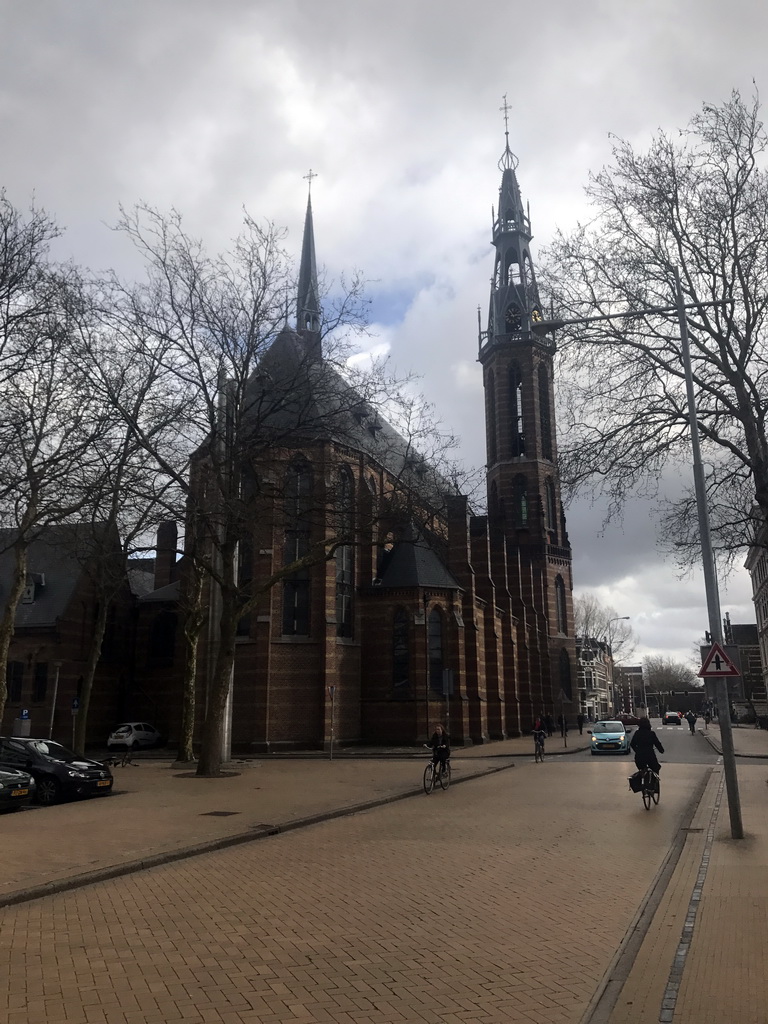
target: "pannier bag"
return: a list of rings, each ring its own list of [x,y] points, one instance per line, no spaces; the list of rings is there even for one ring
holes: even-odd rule
[[[642,791],[642,775],[644,774],[640,771],[635,772],[628,780],[630,788],[634,794]]]

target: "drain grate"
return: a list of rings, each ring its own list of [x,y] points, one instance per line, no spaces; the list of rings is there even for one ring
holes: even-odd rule
[[[704,832],[704,828],[693,828],[689,827],[681,829],[681,831],[689,833],[700,833]]]
[[[242,812],[222,811],[212,811],[210,812],[204,812],[199,816],[217,816],[221,817],[230,816],[236,815]]]

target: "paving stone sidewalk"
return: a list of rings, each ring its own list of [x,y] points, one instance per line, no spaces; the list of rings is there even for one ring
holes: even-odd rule
[[[752,725],[732,725],[732,733],[735,753],[741,757],[768,759],[768,731],[756,728]],[[722,748],[719,724],[713,722],[707,727],[699,724],[696,729],[710,744],[718,753],[722,754]]]
[[[371,805],[400,799],[419,792],[428,752],[410,750],[393,757],[382,751],[362,757],[267,757],[231,762],[223,779],[199,779],[192,770],[155,757],[138,755],[134,763],[114,768],[115,790],[110,796],[30,809],[0,817],[0,906],[19,898],[83,883],[108,872],[114,874],[290,828]],[[455,781],[513,767],[516,759],[532,755],[530,736],[453,751],[452,760]],[[564,753],[586,748],[586,734],[560,750]]]

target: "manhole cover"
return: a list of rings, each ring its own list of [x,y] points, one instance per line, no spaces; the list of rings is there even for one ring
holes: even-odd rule
[[[213,811],[209,812],[204,812],[199,816],[218,816],[222,817],[236,815],[242,812],[220,811]]]

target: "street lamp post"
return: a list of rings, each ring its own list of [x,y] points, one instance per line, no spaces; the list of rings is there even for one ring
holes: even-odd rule
[[[684,303],[678,268],[674,268],[675,284],[675,304],[670,306],[644,307],[623,313],[601,315],[567,320],[538,321],[531,324],[532,333],[543,336],[565,326],[632,317],[645,314],[676,312],[680,331],[682,360],[684,368],[691,435],[692,458],[709,626],[713,642],[722,644],[722,624],[715,566],[710,534],[704,475],[700,447],[685,309],[729,305],[727,301]],[[724,677],[716,677],[716,687],[724,768],[732,838],[741,839],[744,837],[729,708],[727,683]]]

